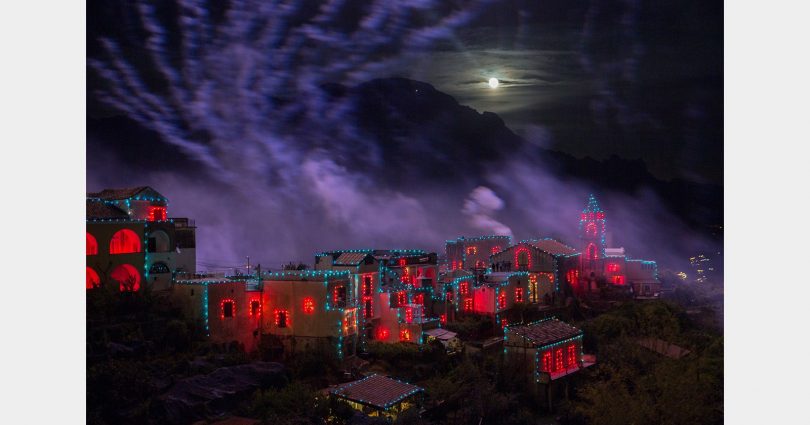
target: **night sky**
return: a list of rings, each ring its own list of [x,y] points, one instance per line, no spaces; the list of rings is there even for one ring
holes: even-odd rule
[[[269,268],[290,260],[310,262],[315,251],[344,248],[392,247],[442,250],[444,240],[462,235],[511,234],[518,239],[552,236],[575,245],[576,219],[590,192],[596,192],[607,211],[614,246],[625,246],[632,257],[656,260],[677,269],[690,254],[721,249],[687,224],[652,182],[676,180],[711,186],[723,184],[723,27],[721,2],[689,1],[530,1],[412,2],[407,7],[386,2],[168,2],[156,8],[138,3],[88,2],[87,189],[149,185],[170,198],[170,215],[197,218],[200,268],[234,267],[247,255]],[[595,188],[618,177],[606,174],[588,182],[557,172],[547,153],[553,151],[580,158],[632,160],[650,178],[628,190],[607,191]],[[488,78],[499,78],[499,88],[489,88]]]

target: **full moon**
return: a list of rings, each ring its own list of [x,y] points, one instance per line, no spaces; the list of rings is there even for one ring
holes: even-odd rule
[[[488,85],[492,88],[494,89],[498,87],[499,83],[498,79],[493,77],[488,80]]]

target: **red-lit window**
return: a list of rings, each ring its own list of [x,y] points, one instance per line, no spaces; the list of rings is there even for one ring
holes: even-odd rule
[[[400,306],[407,304],[407,298],[406,293],[405,291],[401,291],[397,293],[397,304]]]
[[[597,259],[598,257],[598,252],[595,245],[591,243],[587,247],[586,252],[588,260],[589,259]]]
[[[459,285],[459,291],[461,295],[468,295],[469,287],[469,286],[468,282],[461,282]]]
[[[370,298],[365,300],[364,317],[366,318],[370,318],[373,316],[372,301]]]
[[[406,329],[402,329],[400,332],[400,340],[403,341],[410,341],[411,339],[411,335],[410,330]]]
[[[597,219],[604,219],[605,217],[605,216],[604,212],[598,212],[596,216]]]
[[[440,323],[445,324],[447,323],[447,318],[446,314],[441,314],[440,317]]]
[[[230,318],[235,317],[235,302],[231,299],[223,299],[220,304],[221,308],[221,313],[220,315],[221,319]]]
[[[415,295],[414,294],[414,298],[413,302],[416,304],[424,304],[424,295],[423,293],[419,293]]]
[[[501,324],[502,328],[504,328],[508,326],[508,320],[506,318],[502,318],[504,319],[501,319]]]
[[[477,252],[477,247],[475,246],[470,246],[466,248],[466,251],[467,255],[475,255]]]
[[[613,276],[613,283],[617,285],[622,285],[625,283],[624,276],[620,275],[616,276]]]
[[[503,309],[506,308],[507,302],[505,293],[501,293],[498,297],[498,305],[499,309]]]
[[[562,349],[558,349],[554,351],[554,356],[555,370],[562,370],[564,367],[563,351]]]
[[[140,274],[136,268],[129,264],[118,265],[110,274],[110,277],[119,284],[119,290],[123,292],[134,292],[139,290],[140,282]]]
[[[550,351],[545,351],[542,356],[541,371],[546,372],[550,372],[553,370],[551,369],[552,363],[552,355]]]
[[[471,312],[473,309],[473,299],[471,298],[469,298],[464,300],[464,311]]]
[[[491,248],[491,254],[496,254],[501,251],[501,247],[499,246],[495,246]]]
[[[100,279],[96,271],[90,267],[86,267],[86,289],[92,289],[96,288],[100,286]]]
[[[583,213],[581,215],[581,220],[586,220],[587,218],[587,214]]]
[[[405,267],[407,262],[405,258],[402,258],[398,260],[398,263],[400,267]]]
[[[303,312],[307,314],[311,314],[313,313],[315,309],[315,305],[314,300],[312,297],[305,297],[303,300]]]
[[[364,276],[363,279],[363,295],[366,296],[371,296],[372,294],[372,280],[371,276]]]
[[[619,265],[615,263],[609,263],[607,267],[609,273],[610,272],[618,272],[619,270]]]
[[[596,236],[597,232],[597,228],[595,223],[591,222],[590,222],[585,226],[585,231],[586,235],[591,236]]]
[[[573,284],[574,284],[578,282],[579,275],[579,271],[575,269],[572,269],[568,271],[566,275],[568,283]]]
[[[252,317],[257,317],[261,315],[261,302],[257,299],[252,299],[250,302],[249,316]]]
[[[86,255],[98,255],[98,245],[95,237],[88,232],[86,232]]]
[[[167,214],[166,207],[156,206],[150,206],[148,212],[148,221],[166,221],[166,216]]]
[[[529,270],[532,266],[532,262],[531,255],[528,248],[522,246],[514,250],[514,264],[519,268],[525,270]]]
[[[446,298],[447,302],[448,302],[452,303],[454,298],[453,297],[453,293],[452,291],[448,291],[446,294]]]
[[[340,285],[333,288],[333,302],[337,305],[341,305],[345,302],[346,298],[346,287],[342,285]]]
[[[384,327],[378,327],[376,331],[376,338],[379,340],[385,340],[389,338],[390,333],[388,329]]]
[[[405,311],[405,319],[406,323],[411,324],[413,321],[413,309],[411,308],[406,308]]]
[[[515,301],[518,302],[523,302],[523,288],[515,288]]]
[[[577,362],[576,346],[573,344],[567,347],[567,366],[574,366]]]
[[[486,265],[484,261],[480,260],[479,260],[475,262],[475,267],[481,269],[486,268]]]
[[[110,243],[110,253],[115,254],[136,253],[142,251],[141,240],[139,236],[133,231],[129,229],[121,229],[112,236]]]
[[[287,328],[289,325],[289,312],[286,310],[275,310],[275,325],[280,328]]]

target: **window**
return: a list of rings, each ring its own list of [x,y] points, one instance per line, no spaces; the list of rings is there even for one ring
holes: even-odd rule
[[[498,297],[498,308],[501,309],[505,309],[507,305],[506,299],[506,295],[505,293],[501,293]]]
[[[475,267],[481,269],[487,268],[486,267],[486,265],[484,261],[480,260],[479,260],[475,262]]]
[[[501,318],[501,324],[502,328],[504,328],[508,326],[508,322],[507,318],[503,318],[502,320]]]
[[[563,369],[564,368],[563,355],[563,351],[560,347],[560,349],[555,350],[554,355],[555,370],[558,371]]]
[[[379,340],[387,340],[389,337],[390,333],[388,329],[384,327],[378,327],[376,331],[376,338]]]
[[[345,306],[346,300],[346,286],[340,285],[333,288],[333,301],[337,307],[341,307]]]
[[[411,339],[411,335],[410,330],[406,329],[402,329],[400,332],[400,340],[403,341],[410,341]]]
[[[576,345],[572,344],[567,347],[567,366],[571,367],[572,366],[576,365],[577,361],[576,349]]]
[[[541,371],[546,372],[551,372],[552,358],[551,352],[549,351],[545,351],[542,356]]]
[[[469,283],[467,282],[461,282],[459,285],[459,291],[461,295],[468,295],[469,285]]]
[[[141,241],[139,236],[133,231],[129,229],[121,229],[112,236],[110,243],[110,254],[120,254],[141,252]]]
[[[596,236],[597,232],[597,228],[595,223],[591,222],[586,225],[585,230],[586,235],[592,237]]]
[[[165,232],[161,230],[156,230],[149,233],[148,248],[149,252],[160,252],[158,253],[168,252],[172,251],[169,235]]]
[[[491,248],[491,254],[494,254],[492,255],[499,253],[501,251],[501,247],[499,246],[495,246]]]
[[[167,214],[166,207],[162,206],[150,206],[148,209],[148,221],[166,221],[166,216]]]
[[[607,267],[609,273],[610,272],[618,272],[619,270],[619,265],[615,263],[609,263]]]
[[[275,323],[277,327],[282,328],[287,328],[289,324],[288,321],[288,311],[286,310],[276,310],[275,313]]]
[[[515,302],[523,302],[523,288],[515,288]]]
[[[424,304],[424,295],[423,293],[419,293],[415,295],[414,296],[413,303],[418,304]]]
[[[94,269],[90,267],[86,267],[86,289],[92,289],[96,288],[100,286],[100,279],[97,273]]]
[[[229,318],[233,318],[235,314],[235,302],[231,299],[225,299],[221,301],[221,319]]]
[[[407,304],[407,295],[405,291],[401,291],[397,293],[397,305],[400,306]]]
[[[528,248],[524,246],[520,246],[514,250],[514,263],[520,271],[526,271],[532,267],[532,261],[530,253]]]
[[[446,324],[447,322],[447,318],[446,314],[441,314],[439,318],[440,318],[440,323],[442,324]]]
[[[454,299],[452,291],[448,291],[446,294],[446,298],[447,302],[452,303]]]
[[[118,266],[110,273],[110,277],[119,284],[119,290],[122,292],[134,292],[139,290],[141,276],[136,268],[129,264],[123,264]]]
[[[586,253],[587,259],[597,259],[598,257],[598,253],[595,245],[591,243],[587,246]]]
[[[405,267],[407,262],[405,258],[402,258],[398,260],[398,265],[401,267]]]
[[[468,298],[464,300],[464,311],[469,312],[471,312],[473,309],[473,300],[472,298]]]
[[[86,232],[86,255],[98,255],[98,245],[95,237],[88,232]]]
[[[371,318],[373,315],[372,304],[372,300],[370,299],[366,299],[365,302],[364,313],[364,317],[367,318]]]
[[[161,262],[156,262],[151,266],[149,270],[150,274],[159,274],[170,273],[170,269],[169,268],[165,263]]]
[[[313,313],[315,308],[314,299],[311,297],[305,297],[303,301],[303,312],[307,314],[311,314]]]
[[[372,280],[371,276],[364,276],[363,279],[363,295],[366,296],[371,296],[372,294]]]
[[[475,255],[477,252],[477,247],[475,246],[470,246],[466,248],[466,254],[469,255]]]
[[[252,299],[250,303],[249,316],[252,317],[257,317],[261,315],[261,304],[259,300],[257,299]]]
[[[405,322],[409,324],[413,323],[413,309],[409,307],[405,309]]]

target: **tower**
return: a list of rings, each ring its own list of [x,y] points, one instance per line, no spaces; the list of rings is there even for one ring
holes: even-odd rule
[[[581,241],[582,251],[581,257],[583,261],[590,261],[602,259],[604,257],[606,244],[605,239],[605,214],[599,205],[594,195],[590,193],[587,205],[583,210],[580,217],[579,232],[579,236]]]

